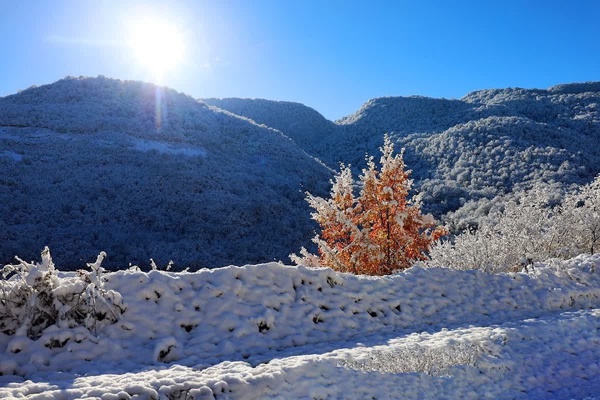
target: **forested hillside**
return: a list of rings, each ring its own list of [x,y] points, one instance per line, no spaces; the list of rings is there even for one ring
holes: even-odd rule
[[[370,100],[355,113],[335,122],[335,127],[327,126],[318,134],[311,132],[306,136],[317,140],[305,148],[314,150],[314,154],[334,169],[340,161],[352,165],[356,174],[365,166],[365,154],[377,154],[385,133],[389,133],[398,148],[404,147],[406,164],[412,170],[416,189],[423,192],[424,208],[441,217],[452,211],[453,224],[460,226],[483,215],[493,202],[501,196],[530,188],[537,184],[550,184],[562,191],[592,181],[600,172],[600,82],[557,85],[546,90],[511,89],[483,90],[471,93],[459,100],[437,99],[422,97],[387,97]],[[269,113],[261,112],[262,102],[226,99],[218,105],[267,125],[271,120],[266,116],[278,112],[274,107],[279,103],[269,102]],[[322,117],[318,113],[310,123],[304,115],[303,126],[316,126]],[[282,132],[287,133],[285,125],[279,125]],[[279,114],[288,115],[283,109]]]
[[[249,118],[259,123],[283,132],[310,154],[318,154],[322,159],[326,159],[322,150],[321,144],[325,137],[335,134],[337,127],[334,123],[326,119],[314,109],[299,103],[258,99],[243,99],[233,98],[219,99],[201,99],[206,103],[231,112],[235,114]]]
[[[116,268],[133,263],[147,266],[151,257],[162,265],[173,259],[177,267],[210,267],[278,260],[288,261],[288,255],[309,244],[315,230],[304,194],[326,195],[333,169],[339,169],[339,161],[351,165],[356,175],[365,166],[365,154],[377,154],[387,132],[398,149],[405,148],[404,158],[415,182],[413,188],[422,193],[423,211],[432,213],[455,232],[467,226],[477,226],[490,210],[497,209],[517,193],[544,184],[558,195],[590,182],[600,173],[600,83],[564,84],[544,90],[515,89],[481,90],[456,100],[415,97],[389,97],[370,100],[355,113],[333,123],[314,110],[298,103],[243,99],[207,99],[203,101],[155,85],[102,78],[68,78],[49,85],[34,87],[0,99],[0,233],[0,263],[10,262],[14,255],[35,255],[48,244],[61,265],[77,265],[103,251],[109,253],[105,265]]]
[[[6,264],[15,256],[30,257],[48,245],[63,266],[74,266],[95,258],[99,251],[107,251],[106,266],[125,267],[130,263],[148,266],[151,257],[164,266],[172,258],[176,267],[210,267],[285,259],[292,250],[304,244],[314,230],[303,190],[326,192],[330,171],[280,132],[213,108],[177,92],[138,82],[124,82],[101,78],[68,78],[50,85],[28,89],[0,100],[0,264]]]

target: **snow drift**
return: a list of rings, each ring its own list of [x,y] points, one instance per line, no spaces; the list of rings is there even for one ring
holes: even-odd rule
[[[555,379],[563,378],[562,387],[573,393],[594,393],[593,377],[598,373],[600,352],[595,334],[600,326],[600,255],[581,256],[568,261],[535,265],[529,272],[491,275],[481,272],[415,267],[393,276],[377,278],[336,273],[332,270],[285,266],[277,263],[240,267],[235,266],[189,273],[122,271],[106,274],[105,288],[119,292],[126,310],[118,322],[100,327],[96,336],[82,328],[60,329],[51,325],[36,342],[24,336],[0,335],[0,347],[5,349],[0,361],[0,396],[21,396],[44,393],[57,398],[140,396],[148,398],[295,398],[354,398],[353,390],[379,398],[394,398],[389,385],[409,382],[416,385],[402,395],[416,398],[426,392],[430,398],[447,393],[471,393],[470,399],[495,390],[525,397],[546,390],[548,377],[531,376],[515,380],[510,367],[532,374],[531,368],[549,368]],[[508,360],[546,347],[551,352],[547,358],[517,368]],[[559,370],[547,363],[567,351],[580,356],[576,364],[596,360],[590,368],[568,369],[573,363],[563,361]],[[529,350],[518,348],[521,335],[529,344]],[[447,384],[440,385],[438,374],[446,376]]]

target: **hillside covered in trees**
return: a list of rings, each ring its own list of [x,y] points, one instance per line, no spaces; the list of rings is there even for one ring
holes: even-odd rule
[[[124,82],[101,78],[70,78],[0,99],[0,233],[0,265],[11,261],[15,255],[28,257],[48,245],[62,265],[73,266],[92,259],[102,250],[108,254],[105,265],[112,268],[125,267],[130,263],[148,267],[151,258],[164,265],[173,259],[176,268],[197,268],[285,259],[291,249],[300,247],[314,231],[302,190],[325,192],[331,171],[281,133],[225,111],[217,110],[180,93],[140,82]]]
[[[558,191],[591,182],[600,172],[600,82],[557,85],[546,90],[513,88],[475,91],[458,100],[418,97],[388,97],[369,100],[357,112],[331,124],[324,123],[321,116],[308,113],[301,104],[234,99],[205,99],[206,102],[253,119],[258,123],[276,126],[285,134],[295,138],[302,135],[302,126],[314,128],[309,137],[317,140],[303,146],[334,169],[340,162],[352,165],[356,174],[365,166],[365,154],[376,154],[383,141],[384,134],[388,133],[398,148],[405,148],[405,160],[415,182],[415,189],[423,193],[424,208],[438,217],[455,212],[450,220],[460,225],[485,215],[493,201],[519,191],[529,189],[538,184],[554,184]],[[279,115],[290,116],[295,123],[282,124]],[[320,134],[313,133],[320,128]]]
[[[350,164],[356,176],[365,166],[365,154],[377,154],[387,132],[398,150],[405,147],[404,159],[414,181],[413,189],[422,193],[423,212],[431,212],[454,232],[482,224],[490,212],[496,212],[523,191],[542,185],[560,196],[594,180],[600,172],[600,83],[564,84],[544,90],[516,89],[480,90],[457,100],[416,97],[392,97],[369,100],[355,113],[332,123],[316,111],[298,103],[242,99],[196,99],[155,85],[102,78],[68,78],[49,85],[30,88],[0,99],[0,232],[0,264],[8,263],[16,255],[31,257],[48,244],[60,265],[74,266],[94,258],[101,251],[107,251],[106,267],[123,268],[132,263],[147,267],[152,257],[161,265],[172,259],[177,268],[196,268],[281,260],[288,262],[288,255],[309,244],[317,226],[311,221],[305,191],[321,197],[328,192],[328,182],[341,162]]]
[[[0,375],[0,397],[119,398],[348,398],[348,393],[360,398],[592,398],[598,393],[600,306],[600,204],[598,84],[570,84],[543,90],[506,89],[474,92],[459,100],[417,98],[376,98],[345,119],[331,123],[310,108],[294,103],[235,99],[199,101],[165,88],[98,77],[66,79],[0,99],[0,264]],[[284,259],[298,249],[303,257],[291,256],[297,267],[270,261],[257,265],[215,267]],[[319,225],[317,257],[306,249]],[[27,260],[42,248],[40,263]],[[381,148],[380,161],[367,160]]]

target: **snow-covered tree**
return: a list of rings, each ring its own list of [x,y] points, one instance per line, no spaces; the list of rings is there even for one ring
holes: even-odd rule
[[[311,266],[322,265],[339,271],[372,275],[385,275],[411,266],[414,261],[424,260],[431,244],[446,233],[445,229],[437,226],[435,220],[429,215],[421,215],[419,197],[408,198],[412,183],[409,171],[404,168],[403,152],[393,155],[394,148],[390,139],[386,136],[381,150],[380,171],[378,171],[372,157],[368,157],[368,166],[360,177],[362,186],[359,197],[355,198],[353,191],[355,185],[350,168],[342,165],[341,170],[332,183],[331,198],[326,199],[308,194],[307,201],[315,211],[311,216],[321,225],[321,234],[312,239],[318,245],[319,257],[310,254],[304,249],[300,252],[303,257],[291,256],[295,262]]]
[[[431,249],[428,265],[461,269],[479,269],[489,272],[503,272],[521,269],[537,262],[553,258],[569,258],[584,253],[596,253],[600,244],[600,176],[594,182],[561,200],[556,198],[556,193],[547,187],[537,186],[506,202],[502,210],[496,210],[475,230],[469,230],[450,241],[436,243]]]
[[[567,198],[564,203],[565,215],[565,222],[570,228],[568,238],[573,241],[572,246],[579,252],[594,254],[600,251],[600,175],[590,184],[585,186],[576,194]]]
[[[537,187],[516,197],[512,198],[504,204],[503,209],[493,211],[485,222],[475,230],[471,229],[456,237],[453,242],[438,243],[431,248],[429,265],[447,267],[458,269],[479,269],[489,272],[502,272],[518,269],[538,261],[562,256],[565,252],[562,242],[567,229],[562,223],[556,223],[557,217],[562,211],[560,205],[555,204],[552,194],[542,187]]]

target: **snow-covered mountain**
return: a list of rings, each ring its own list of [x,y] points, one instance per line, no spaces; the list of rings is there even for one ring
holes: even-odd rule
[[[56,270],[48,249],[43,250],[41,264],[19,260],[0,269],[0,394],[2,398],[336,399],[359,398],[421,398],[599,399],[600,254],[528,263],[521,271],[492,274],[478,270],[462,271],[418,265],[386,277],[354,276],[323,268],[290,267],[276,262],[179,272],[160,270],[172,258],[178,267],[206,267],[281,259],[308,242],[313,234],[303,190],[324,196],[332,171],[312,155],[333,166],[340,160],[360,168],[365,152],[375,155],[386,131],[402,146],[429,208],[453,222],[479,213],[500,196],[540,183],[554,184],[557,190],[589,181],[599,173],[600,83],[563,85],[545,90],[504,89],[473,92],[461,100],[428,99],[423,97],[373,99],[356,113],[332,124],[303,105],[259,100],[210,100],[213,106],[167,89],[137,82],[124,82],[103,78],[71,78],[0,99],[0,264],[14,256],[29,257],[48,244],[62,269],[81,267],[105,249],[88,268],[73,272]],[[583,211],[561,220],[575,225],[598,221],[592,189],[569,203]],[[597,236],[597,223],[579,229],[552,231],[521,201],[533,218],[523,222],[554,238],[576,232]],[[126,263],[146,264],[152,256],[157,262],[148,273]],[[517,228],[525,235],[514,240],[536,240],[533,230]],[[121,269],[107,273],[100,265]]]
[[[591,181],[600,173],[600,82],[559,85],[546,90],[510,89],[476,91],[459,100],[436,99],[421,97],[388,97],[369,100],[357,112],[333,123],[314,110],[299,103],[244,99],[207,99],[200,101],[174,91],[137,82],[125,82],[101,78],[70,78],[0,99],[0,233],[0,264],[10,261],[14,255],[35,254],[48,244],[61,264],[74,265],[104,250],[109,254],[107,265],[147,264],[152,256],[161,265],[173,258],[177,266],[215,266],[287,259],[287,255],[310,243],[314,228],[303,192],[326,195],[332,171],[340,161],[353,166],[357,174],[364,165],[366,153],[377,157],[385,132],[390,134],[398,148],[404,147],[406,164],[413,170],[414,188],[423,193],[424,209],[456,228],[475,222],[500,200],[539,183],[554,185],[559,191]]]
[[[509,89],[476,91],[459,100],[438,99],[422,97],[389,97],[370,100],[355,113],[335,122],[334,126],[321,124],[321,115],[302,114],[302,126],[315,127],[324,126],[321,132],[309,131],[303,141],[295,140],[334,169],[340,161],[354,166],[357,173],[365,164],[365,153],[377,156],[385,133],[389,133],[399,147],[406,147],[405,160],[412,170],[416,188],[424,193],[425,208],[438,216],[458,210],[471,200],[484,202],[506,193],[531,187],[535,183],[556,183],[562,187],[589,182],[600,172],[600,82],[558,85],[545,90]],[[277,111],[277,103],[268,103],[268,108],[262,102],[229,99],[219,102],[218,106],[268,125],[272,120],[272,114],[289,116],[286,107]],[[454,214],[459,220],[469,218],[464,210]],[[286,124],[278,122],[278,129],[287,134]],[[293,138],[302,136],[301,132],[294,131]],[[306,139],[316,141],[305,146]],[[472,211],[476,206],[469,204],[467,208]]]
[[[310,154],[321,154],[322,150],[320,147],[324,137],[335,133],[337,126],[332,122],[328,120],[315,110],[300,103],[254,99],[227,98],[223,99],[210,98],[201,100],[206,103],[231,112],[235,114],[249,118],[255,121],[283,132]]]
[[[3,265],[18,255],[27,257],[48,245],[62,265],[77,265],[104,250],[108,253],[107,266],[122,267],[129,263],[148,265],[151,256],[161,265],[173,259],[177,267],[209,267],[284,259],[312,236],[314,229],[304,197],[304,190],[326,193],[330,170],[300,149],[293,141],[280,132],[207,105],[175,91],[138,82],[124,82],[101,77],[97,78],[68,78],[49,85],[32,88],[0,99],[0,261]]]

